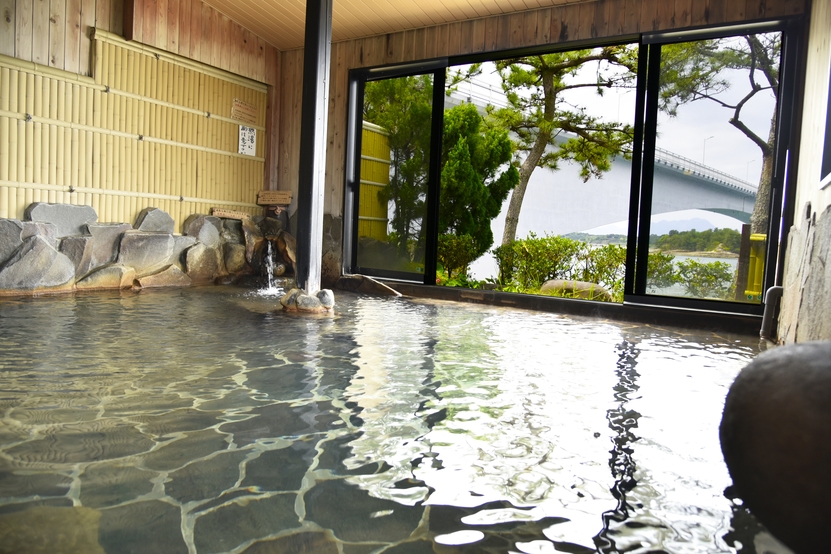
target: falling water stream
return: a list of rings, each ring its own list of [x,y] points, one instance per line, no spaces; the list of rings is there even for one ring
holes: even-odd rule
[[[283,288],[278,286],[274,274],[275,268],[272,244],[270,240],[266,240],[266,254],[264,263],[266,274],[267,284],[265,289],[261,289],[257,292],[262,296],[271,297],[278,296],[282,296],[285,292]]]

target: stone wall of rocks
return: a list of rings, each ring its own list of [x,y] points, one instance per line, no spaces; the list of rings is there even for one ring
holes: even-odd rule
[[[227,219],[201,214],[193,214],[184,222],[181,235],[174,232],[174,219],[162,210],[152,207],[144,209],[133,223],[100,223],[93,207],[64,204],[33,203],[25,210],[24,220],[0,219],[0,295],[38,294],[67,291],[159,287],[214,283],[233,283],[245,279],[250,281],[265,277],[263,268],[270,267],[275,275],[294,275],[294,237],[284,230],[288,219],[257,217],[243,220]],[[265,263],[270,252],[273,264]]]
[[[831,319],[828,315],[831,311],[831,271],[828,266],[831,258],[831,206],[827,206],[820,214],[808,207],[805,220],[798,226],[792,227],[788,239],[788,260],[786,268],[778,334],[779,341],[785,343],[804,342],[820,340],[831,340]]]

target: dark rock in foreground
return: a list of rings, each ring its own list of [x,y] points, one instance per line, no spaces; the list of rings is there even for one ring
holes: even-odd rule
[[[737,492],[750,510],[774,535],[797,553],[814,553],[827,551],[828,543],[826,528],[827,515],[831,510],[831,400],[831,341],[791,345],[764,352],[744,368],[731,387],[726,400],[720,431],[722,451]]]

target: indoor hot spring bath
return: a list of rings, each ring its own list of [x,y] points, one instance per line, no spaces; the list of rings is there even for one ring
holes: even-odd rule
[[[276,311],[277,298],[229,286],[0,300],[0,552],[305,553],[540,553],[637,552],[646,553],[785,552],[730,493],[730,480],[719,449],[718,428],[726,393],[737,372],[758,353],[759,341],[753,337],[703,333],[484,306],[338,294],[334,314],[304,316]]]

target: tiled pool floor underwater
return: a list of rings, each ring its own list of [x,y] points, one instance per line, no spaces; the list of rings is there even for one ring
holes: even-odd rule
[[[730,482],[719,451],[717,429],[727,388],[738,371],[758,352],[758,340],[472,305],[338,294],[335,315],[306,317],[274,311],[278,300],[231,287],[0,300],[0,552],[381,553],[548,552],[757,552],[769,537],[750,514],[723,494]]]

